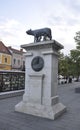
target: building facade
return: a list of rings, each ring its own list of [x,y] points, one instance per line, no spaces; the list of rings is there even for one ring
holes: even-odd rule
[[[12,70],[24,70],[25,68],[25,59],[23,49],[18,50],[13,48],[10,46],[8,48],[11,54],[12,54],[12,58],[11,62],[12,66]]]
[[[4,45],[2,41],[0,41],[0,70],[11,70],[11,57],[12,57],[10,52],[6,46]]]

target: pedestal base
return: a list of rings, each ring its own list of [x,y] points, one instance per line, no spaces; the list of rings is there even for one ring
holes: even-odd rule
[[[66,107],[61,103],[58,103],[52,106],[46,106],[38,104],[35,104],[27,103],[23,101],[20,102],[20,103],[15,106],[15,111],[22,112],[24,113],[33,115],[38,116],[45,118],[52,119],[53,120],[59,116],[63,114],[61,113],[63,113],[66,111]]]

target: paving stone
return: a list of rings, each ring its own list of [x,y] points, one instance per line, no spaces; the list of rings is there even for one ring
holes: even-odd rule
[[[61,116],[55,120],[52,120],[43,118],[30,115],[22,113],[16,112],[15,111],[15,105],[21,101],[22,100],[22,96],[13,97],[9,98],[3,99],[0,100],[0,130],[45,130],[43,129],[48,130],[80,130],[80,95],[79,93],[75,93],[75,88],[79,86],[80,84],[80,82],[76,82],[78,83],[74,83],[61,85],[58,86],[58,92],[60,100],[67,108],[67,112],[65,113]]]

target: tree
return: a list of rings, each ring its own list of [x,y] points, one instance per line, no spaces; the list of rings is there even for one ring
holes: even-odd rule
[[[80,72],[80,31],[79,31],[77,32],[76,33],[76,37],[75,35],[74,39],[76,43],[76,49],[71,50],[70,52],[70,56],[73,63],[73,68],[72,66],[74,75],[78,76],[79,78]]]
[[[76,59],[74,55],[73,51],[71,51],[70,55],[66,56],[68,55],[64,56],[65,55],[60,53],[59,56],[59,64],[57,65],[59,65],[58,69],[59,67],[58,71],[59,69],[58,73],[64,76],[68,76],[67,77],[71,75],[73,75],[71,76],[77,75],[77,71],[76,67],[77,69],[76,64],[76,60],[74,59]]]
[[[80,75],[80,31],[79,31],[77,32],[76,33],[76,34],[74,38],[74,39],[76,43],[76,49],[73,49],[71,50],[69,55],[68,56],[64,56],[64,54],[60,52],[59,53],[59,68],[58,66],[59,70],[58,68],[59,72],[58,70],[59,74],[65,75],[63,76],[67,76],[71,75],[79,77]]]
[[[77,49],[74,50],[74,49],[70,51],[70,54],[71,60],[73,64],[72,68],[73,70],[73,75],[77,76],[78,78],[80,74],[80,51]]]
[[[68,76],[68,60],[67,56],[64,56],[64,54],[60,52],[59,53],[59,60],[58,69],[58,73],[65,76]]]
[[[79,49],[80,51],[80,31],[78,31],[77,33],[76,31],[76,36],[74,38],[75,41],[77,45],[76,44],[76,49]]]

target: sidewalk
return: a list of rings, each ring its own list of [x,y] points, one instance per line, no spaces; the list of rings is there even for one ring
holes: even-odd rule
[[[58,93],[60,98],[60,102],[64,104],[67,108],[67,112],[65,113],[61,116],[55,120],[51,120],[38,117],[33,116],[31,115],[15,112],[14,109],[15,105],[21,101],[22,100],[22,96],[18,96],[9,98],[3,99],[0,100],[0,130],[80,130],[80,94],[75,92],[74,88],[77,86],[80,86],[80,83],[74,83],[70,84],[60,85],[58,87]]]

